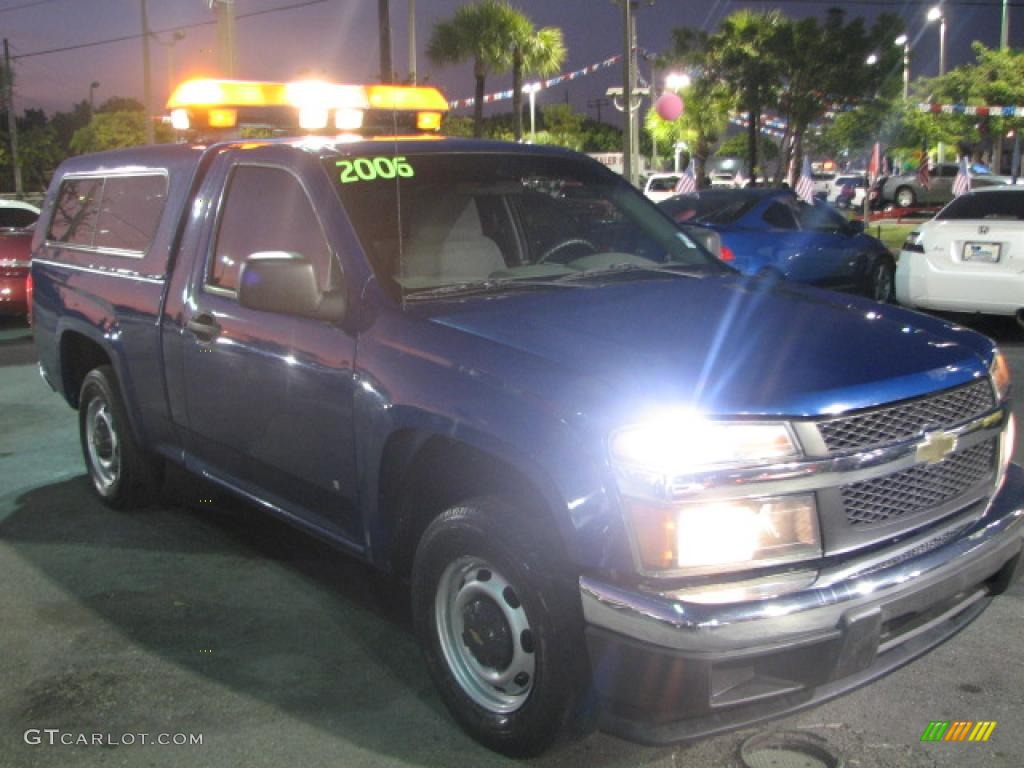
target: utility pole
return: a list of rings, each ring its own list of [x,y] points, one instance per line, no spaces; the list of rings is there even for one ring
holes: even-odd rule
[[[222,76],[228,78],[234,78],[236,69],[236,46],[235,29],[234,0],[210,0],[211,8],[215,8],[217,23],[218,51],[218,61]]]
[[[1001,26],[1000,47],[1000,51],[1006,51],[1008,48],[1009,16],[1008,0],[1002,0]]]
[[[380,78],[382,83],[392,83],[392,75],[391,40],[389,13],[389,0],[378,0],[379,43],[380,57]]]
[[[633,90],[632,21],[632,0],[622,0],[624,45],[623,50],[623,90],[625,125],[623,133],[623,175],[626,180],[635,184],[635,170],[632,163],[633,155],[633,123],[632,110]]]
[[[16,116],[13,99],[12,73],[8,41],[5,37],[3,42],[5,73],[5,97],[7,110],[15,188],[16,197],[20,200],[23,196],[23,188],[18,148]]]
[[[408,0],[408,46],[409,78],[410,84],[417,85],[417,69],[416,26],[415,0]]]
[[[148,21],[147,0],[140,0],[142,36],[143,71],[143,84],[145,113],[144,117],[145,139],[147,144],[155,144],[155,136],[153,122],[153,112],[150,56],[149,42],[150,32]]]

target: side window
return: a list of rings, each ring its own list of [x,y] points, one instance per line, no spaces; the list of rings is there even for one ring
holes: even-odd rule
[[[106,178],[93,246],[131,251],[144,252],[148,250],[160,220],[166,198],[167,180],[163,175],[111,177]]]
[[[778,229],[792,230],[797,228],[796,221],[792,212],[787,206],[777,202],[771,204],[766,210],[762,216],[763,220],[773,228]]]
[[[330,274],[330,251],[312,206],[299,181],[290,172],[279,168],[240,165],[233,170],[226,193],[207,279],[207,285],[235,292],[243,262],[252,253],[262,251],[287,251],[301,254],[313,264],[321,287],[327,287]]]
[[[800,203],[800,211],[799,216],[802,229],[824,232],[842,232],[846,227],[844,219],[827,205],[809,205],[805,203]]]
[[[34,224],[39,215],[29,209],[14,207],[0,207],[0,228],[22,228]]]
[[[54,241],[77,245],[92,246],[103,183],[102,179],[68,179],[62,183],[57,196],[54,213],[50,223],[47,239]]]

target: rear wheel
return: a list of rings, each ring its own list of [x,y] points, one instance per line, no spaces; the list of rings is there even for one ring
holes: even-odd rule
[[[897,189],[895,196],[895,201],[897,206],[905,208],[914,207],[916,203],[916,195],[912,188],[904,186]]]
[[[89,372],[84,378],[79,397],[79,420],[81,445],[86,466],[93,489],[103,502],[114,508],[125,508],[138,505],[145,500],[146,492],[160,480],[162,464],[141,450],[132,433],[115,374],[110,366],[100,366]]]
[[[412,572],[414,625],[432,677],[447,707],[465,731],[488,747],[512,756],[536,755],[552,742],[563,726],[582,686],[584,649],[579,601],[570,579],[560,573],[560,559],[551,558],[550,538],[535,533],[535,519],[528,519],[509,502],[495,497],[476,497],[448,510],[429,524],[417,548]]]

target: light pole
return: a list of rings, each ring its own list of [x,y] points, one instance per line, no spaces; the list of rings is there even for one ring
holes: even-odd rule
[[[417,63],[416,59],[417,55],[416,44],[416,21],[415,0],[408,0],[408,49],[409,71],[409,80],[412,85],[417,84]]]
[[[151,79],[149,39],[151,34],[148,21],[148,13],[146,0],[140,0],[140,8],[142,39],[143,69],[143,83],[145,110],[145,142],[150,145],[155,143],[155,134],[153,120],[152,84]]]
[[[894,44],[903,48],[903,98],[905,102],[909,97],[909,84],[910,78],[909,74],[910,54],[910,45],[908,35],[902,34],[894,40]]]
[[[95,110],[94,107],[94,93],[95,89],[99,88],[101,84],[99,81],[91,81],[89,88],[89,99],[90,115],[90,119]]]
[[[931,22],[935,21],[939,21],[939,40],[940,44],[939,65],[939,77],[944,76],[946,69],[945,34],[946,30],[946,20],[941,6],[934,6],[928,11],[927,20]],[[945,150],[944,143],[940,141],[938,144],[938,162],[944,162],[945,158]]]
[[[523,91],[527,93],[529,98],[530,116],[530,125],[531,143],[535,143],[536,136],[535,133],[535,101],[536,93],[542,88],[539,82],[533,82],[523,86]]]
[[[1008,0],[1002,0],[1001,28],[1000,45],[1000,50],[1005,51],[1008,49],[1009,15],[1008,4]]]
[[[167,64],[168,94],[173,93],[175,85],[174,64],[173,50],[176,43],[184,39],[186,35],[184,31],[180,30],[176,30],[172,33],[169,41],[165,42],[158,37],[154,36],[161,45],[164,46],[167,54]]]

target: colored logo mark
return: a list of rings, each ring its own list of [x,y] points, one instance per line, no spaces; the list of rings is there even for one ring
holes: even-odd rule
[[[924,742],[954,741],[958,742],[967,741],[981,742],[988,741],[997,724],[997,721],[931,721],[924,731],[920,740]]]

